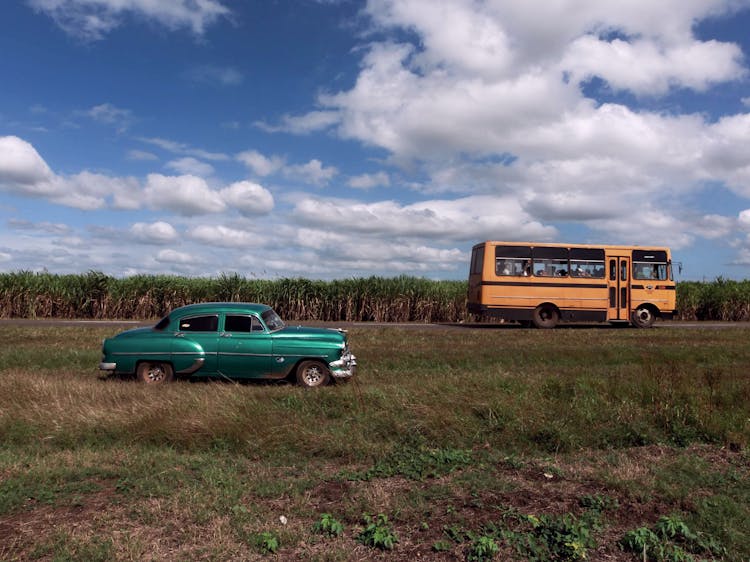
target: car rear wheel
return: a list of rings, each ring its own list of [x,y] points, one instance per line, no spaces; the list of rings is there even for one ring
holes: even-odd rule
[[[149,384],[164,384],[172,381],[174,377],[174,372],[172,367],[169,363],[161,362],[141,362],[138,366],[136,375],[139,381]]]
[[[301,362],[297,368],[296,373],[297,380],[300,385],[309,388],[317,387],[326,385],[330,380],[330,374],[328,369],[322,362],[309,360]]]

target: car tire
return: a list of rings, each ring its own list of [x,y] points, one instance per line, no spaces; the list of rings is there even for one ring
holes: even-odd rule
[[[638,328],[650,328],[654,324],[655,320],[655,316],[653,312],[650,308],[641,306],[637,308],[632,314],[632,318],[631,319],[634,326]]]
[[[549,329],[553,328],[559,323],[559,312],[552,304],[541,304],[533,311],[532,321],[533,325],[538,328]]]
[[[148,384],[164,384],[172,381],[174,377],[174,372],[172,367],[169,363],[163,362],[140,362],[137,368],[136,374],[138,381]]]
[[[327,385],[330,381],[330,374],[328,369],[321,361],[307,360],[301,362],[296,369],[296,376],[298,384],[307,388],[312,388]]]

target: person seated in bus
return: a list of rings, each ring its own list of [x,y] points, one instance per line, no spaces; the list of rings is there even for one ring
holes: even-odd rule
[[[522,275],[525,276],[530,276],[531,274],[531,262],[530,260],[526,260],[523,267],[523,271]]]
[[[560,269],[555,272],[555,275],[559,277],[564,277],[568,276],[568,271],[565,269]]]

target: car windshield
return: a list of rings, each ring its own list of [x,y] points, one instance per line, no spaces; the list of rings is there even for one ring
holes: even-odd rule
[[[157,331],[161,331],[165,330],[170,323],[170,316],[168,315],[163,318],[155,325],[153,329]]]
[[[261,316],[269,331],[273,332],[282,329],[285,325],[283,321],[273,309],[270,309],[263,312]]]

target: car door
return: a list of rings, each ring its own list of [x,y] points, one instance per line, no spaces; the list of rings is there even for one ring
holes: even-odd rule
[[[175,338],[172,345],[172,361],[176,371],[179,372],[183,369],[189,369],[196,359],[203,359],[204,363],[197,375],[210,375],[216,372],[217,364],[217,355],[216,350],[217,346],[219,319],[219,314],[205,314],[203,315],[189,316],[180,319],[174,336]],[[195,344],[199,344],[197,349],[200,353],[196,352]]]
[[[270,334],[266,330],[259,318],[252,314],[225,314],[223,330],[219,335],[218,352],[219,370],[220,374],[232,378],[263,378],[271,375],[272,355],[272,347]]]

